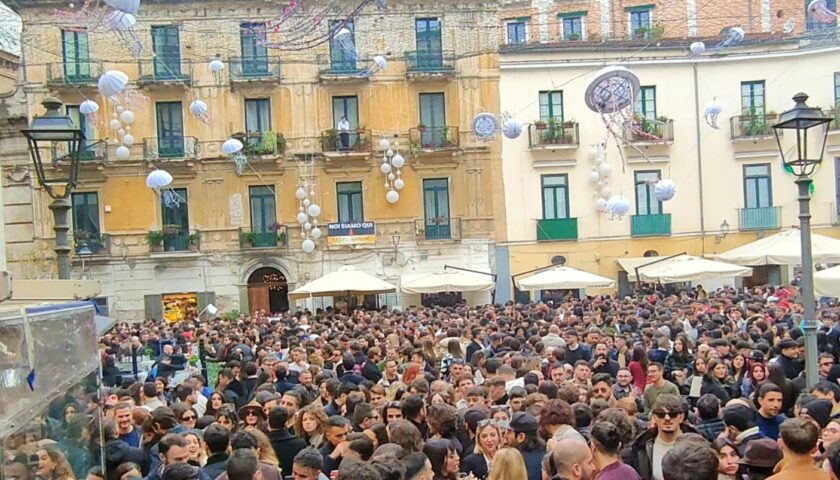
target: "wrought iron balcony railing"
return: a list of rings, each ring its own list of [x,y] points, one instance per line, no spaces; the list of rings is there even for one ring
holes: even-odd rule
[[[163,230],[150,231],[147,235],[151,253],[170,252],[197,252],[200,248],[200,232],[197,230],[189,230],[176,225],[164,225]]]
[[[232,82],[280,81],[281,77],[281,67],[280,60],[274,57],[262,56],[255,56],[253,57],[233,57],[229,58],[230,78]]]
[[[409,51],[405,52],[406,71],[410,74],[447,73],[454,72],[455,68],[455,55],[453,50],[422,50],[420,51]]]
[[[459,134],[459,130],[457,126],[436,126],[432,127],[426,126],[420,126],[409,130],[410,138],[411,148],[422,150],[450,150],[459,148],[460,144]]]
[[[626,141],[636,144],[669,144],[673,142],[674,138],[674,128],[673,119],[661,118],[657,119],[635,118],[624,126],[624,137]]]
[[[632,215],[631,220],[631,236],[637,237],[646,236],[663,236],[671,234],[671,213],[659,213],[661,214]]]
[[[462,238],[461,233],[461,219],[450,217],[437,217],[433,218],[415,219],[415,232],[417,240],[421,241],[428,240],[459,240]]]
[[[175,159],[196,158],[198,151],[198,140],[196,137],[184,136],[170,136],[168,137],[156,137],[144,138],[144,157],[147,159]]]
[[[756,139],[770,137],[774,135],[772,125],[778,121],[778,114],[763,114],[758,113],[754,114],[748,114],[730,117],[731,139]]]
[[[78,61],[68,60],[63,62],[51,63],[47,64],[47,84],[54,87],[65,85],[70,86],[93,85],[97,83],[99,77],[102,73],[102,64],[100,61],[84,60]]]
[[[144,84],[167,83],[183,83],[187,85],[191,84],[193,79],[192,72],[193,65],[191,61],[182,59],[178,57],[168,57],[158,56],[151,60],[142,60],[138,62],[138,69],[139,73],[138,84]]]
[[[342,132],[335,129],[330,129],[323,132],[321,137],[322,151],[326,153],[331,153],[335,152],[342,153],[365,153],[371,151],[371,134],[370,130],[362,129],[358,129],[351,131]]]
[[[743,231],[766,230],[775,229],[779,228],[780,211],[780,207],[759,207],[755,208],[745,208],[739,209],[739,229]]]
[[[579,125],[575,122],[562,122],[550,120],[548,121],[537,121],[529,126],[529,144],[532,149],[567,147],[577,147],[579,144]]]
[[[288,233],[286,225],[275,224],[267,227],[262,231],[256,231],[249,227],[243,227],[239,229],[240,248],[267,248],[282,247],[284,248],[288,246]]]

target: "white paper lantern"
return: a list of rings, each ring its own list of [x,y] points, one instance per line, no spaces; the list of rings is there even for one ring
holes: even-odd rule
[[[377,66],[380,70],[386,68],[387,66],[387,61],[385,57],[381,55],[377,55],[373,57],[373,61]]]
[[[381,164],[380,169],[383,174],[387,174],[391,172],[392,169],[390,164],[386,162],[385,162]]]
[[[303,225],[304,230],[308,231],[311,230],[312,226],[311,223],[307,222],[306,221]]]
[[[668,179],[664,179],[657,182],[654,191],[655,195],[658,200],[663,202],[671,200],[675,196],[676,190],[675,184],[672,180]]]
[[[135,114],[130,110],[124,110],[120,115],[120,117],[121,121],[127,124],[132,124],[135,120]]]
[[[390,203],[395,204],[393,203],[399,202],[398,201],[400,197],[399,193],[395,190],[390,190],[386,195],[386,200]]]
[[[225,66],[224,62],[221,60],[217,58],[208,63],[208,67],[212,73],[218,73],[224,70]]]
[[[392,165],[396,168],[401,168],[403,167],[405,163],[405,159],[404,158],[401,154],[397,153],[393,157],[391,161]]]
[[[133,136],[129,134],[127,134],[123,136],[122,141],[123,145],[128,146],[129,146],[133,145],[135,140]]]
[[[121,122],[117,119],[111,119],[109,123],[110,128],[113,130],[119,130],[122,126]]]
[[[125,109],[123,106],[119,105],[115,108],[115,109],[118,114],[123,112]],[[114,115],[115,119],[117,116],[118,115]]]
[[[312,238],[317,239],[321,238],[322,234],[322,232],[319,228],[315,227],[310,231],[310,236],[311,234]]]
[[[608,203],[606,199],[602,198],[598,198],[595,203],[595,207],[597,211],[602,212],[606,211]]]
[[[227,155],[233,155],[237,153],[242,150],[244,146],[240,140],[232,138],[225,141],[222,146],[222,152]]]
[[[140,0],[105,0],[105,3],[113,8],[122,12],[134,15],[139,11],[140,4]]]
[[[607,185],[604,186],[599,189],[599,196],[603,198],[609,198],[611,195],[611,188]]]
[[[630,209],[630,203],[627,198],[621,195],[612,196],[608,201],[607,207],[610,214],[616,217],[621,217],[628,213]]]
[[[304,188],[301,187],[296,190],[295,195],[298,200],[303,200],[306,196],[306,192]]]
[[[147,187],[155,189],[163,188],[169,185],[173,180],[173,178],[169,172],[160,169],[156,169],[151,172],[147,175],[146,183]]]
[[[390,184],[386,181],[384,184],[384,188],[386,188],[386,189],[390,188]]]
[[[382,138],[379,143],[380,149],[385,150],[389,149],[390,147],[390,142],[387,140],[389,139]]]
[[[308,218],[306,214],[302,212],[296,216],[297,221],[301,224],[305,224],[306,223]]]
[[[524,128],[522,122],[514,118],[510,118],[503,123],[502,128],[502,132],[505,137],[509,139],[515,139],[519,137],[522,133]]]
[[[397,176],[393,173],[389,173],[387,176],[388,180],[390,181],[394,181],[396,177]]]
[[[396,190],[401,190],[404,188],[405,184],[404,180],[400,178],[397,178],[394,182],[394,188],[398,189]]]
[[[127,147],[123,145],[124,146],[120,146],[116,149],[115,153],[118,159],[126,159],[130,157],[130,151]]]
[[[598,171],[601,177],[605,177],[605,178],[610,176],[612,172],[612,168],[610,164],[606,162],[602,162],[599,166]]]
[[[590,161],[594,163],[595,161],[596,163],[599,158],[599,150],[597,146],[592,144],[589,148],[588,153],[588,157]]]
[[[704,53],[706,49],[705,45],[702,41],[698,41],[690,44],[690,51],[693,56],[698,56]]]
[[[317,218],[321,213],[321,209],[319,205],[315,204],[311,204],[308,208],[308,213],[310,217]]]
[[[598,183],[600,179],[600,175],[596,169],[593,169],[590,173],[590,181],[593,183]]]
[[[311,199],[310,201],[307,197],[307,199],[304,199],[302,203],[304,207],[309,207],[311,203]]]
[[[99,105],[94,101],[89,99],[82,102],[79,107],[79,112],[83,115],[92,115],[99,111]]]
[[[125,31],[131,29],[136,23],[136,19],[134,15],[116,10],[107,15],[105,19],[106,25],[111,29],[117,31]]]
[[[129,80],[128,76],[123,72],[116,70],[110,70],[101,75],[98,82],[98,89],[101,95],[107,97],[111,97],[117,95],[123,91]]]
[[[310,239],[307,239],[303,241],[301,246],[302,250],[306,253],[312,253],[315,249],[315,245],[314,241]]]

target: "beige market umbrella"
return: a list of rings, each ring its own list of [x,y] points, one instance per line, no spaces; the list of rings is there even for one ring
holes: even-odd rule
[[[817,296],[833,297],[840,298],[840,265],[814,273],[814,285]]]
[[[289,293],[289,298],[293,300],[311,297],[342,296],[355,295],[369,295],[396,292],[395,286],[365,272],[358,270],[353,266],[342,266],[337,271],[331,272],[307,284],[300,287]]]
[[[720,260],[741,265],[797,265],[801,264],[800,228],[791,228],[771,236],[763,238],[716,256]],[[811,233],[813,257],[814,263],[840,263],[840,240],[822,235]]]
[[[588,272],[568,267],[555,267],[550,269],[542,271],[528,277],[516,280],[517,287],[521,290],[527,290],[531,291],[540,290],[560,289],[607,288],[614,286],[614,281],[608,278],[604,277]]]
[[[484,292],[493,290],[496,284],[488,277],[483,279],[477,275],[459,271],[447,271],[440,273],[432,273],[402,284],[401,288],[404,293],[415,294],[424,294],[444,292]]]
[[[688,255],[682,255],[645,266],[640,267],[638,273],[643,281],[658,281],[662,283],[672,283],[705,280],[706,279],[728,277],[740,277],[752,275],[752,268]]]

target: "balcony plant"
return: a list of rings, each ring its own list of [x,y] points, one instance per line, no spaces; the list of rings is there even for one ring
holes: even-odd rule
[[[160,231],[150,231],[147,235],[147,239],[150,246],[151,252],[162,252],[163,248],[164,234]]]
[[[544,130],[547,126],[547,125],[545,121],[540,119],[541,120],[536,120],[532,122],[534,126],[537,130]]]
[[[240,231],[239,235],[241,246],[244,248],[251,248],[253,245],[256,237],[256,233],[252,231],[248,231],[242,230],[244,231]]]
[[[84,230],[78,230],[74,231],[73,236],[76,241],[85,241],[89,240],[91,236],[90,232],[88,232]]]
[[[329,129],[324,132],[323,139],[324,144],[323,149],[330,152],[338,150],[339,142],[339,135],[337,130],[333,128],[334,129]]]
[[[278,137],[276,133],[272,131],[266,131],[261,134],[259,143],[256,147],[256,155],[272,155],[278,153]]]
[[[659,39],[663,38],[665,31],[665,27],[661,24],[657,23],[657,24],[650,28],[650,37],[653,39]]]
[[[646,27],[639,27],[635,29],[634,34],[634,38],[637,39],[643,39],[648,38],[649,32],[650,34],[650,29]]]
[[[570,41],[577,41],[581,39],[580,34],[576,33],[572,33],[567,35],[566,39]]]
[[[174,224],[168,224],[163,226],[162,233],[165,236],[174,236],[180,233],[180,225]]]
[[[200,237],[200,233],[196,232],[188,235],[188,250],[191,252],[197,252],[199,247]]]
[[[425,124],[421,123],[417,126],[418,131],[423,132],[425,132],[427,128],[427,127]]]
[[[453,142],[451,141],[450,136],[451,130],[449,126],[444,126],[441,130],[441,142],[442,146],[452,146]]]

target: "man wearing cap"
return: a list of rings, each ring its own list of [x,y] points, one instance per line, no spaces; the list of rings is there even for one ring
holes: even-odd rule
[[[832,404],[830,400],[826,399],[816,399],[804,404],[800,409],[799,416],[804,419],[811,420],[821,430],[825,428],[831,421],[831,414]]]
[[[167,466],[163,471],[161,477],[162,480],[198,480],[201,475],[201,469],[187,463],[178,463]]]
[[[800,418],[794,418],[784,422],[780,429],[780,438],[778,442],[783,452],[783,458],[775,467],[773,476],[769,477],[769,480],[829,480],[829,474],[815,467],[812,455],[816,450],[820,432],[819,428],[813,423],[808,420]]]
[[[779,356],[775,361],[782,367],[786,377],[791,380],[795,379],[803,371],[803,366],[797,361],[798,357],[798,350],[797,341],[790,339],[785,339],[778,344],[777,351],[779,352]]]
[[[775,467],[782,458],[782,452],[777,441],[772,440],[768,438],[760,438],[749,443],[739,464],[743,466],[742,470],[748,478],[766,478],[772,475]]]
[[[836,383],[825,381],[819,381],[809,392],[817,398],[822,398],[831,401],[832,407],[831,418],[840,418],[840,386]]]
[[[545,451],[545,443],[538,435],[538,423],[534,417],[527,413],[523,412],[515,412],[509,422],[510,428],[510,435],[508,439],[508,447],[517,448],[522,455],[528,474],[527,480],[540,480],[542,468],[541,464]]]
[[[723,418],[727,433],[729,438],[738,446],[739,454],[743,456],[745,449],[749,442],[761,438],[765,438],[759,430],[757,423],[757,415],[756,411],[749,407],[742,404],[731,404],[724,409]]]
[[[278,406],[273,408],[268,417],[268,431],[267,435],[271,445],[278,459],[281,469],[284,474],[291,472],[292,462],[295,456],[300,451],[307,447],[307,443],[304,439],[293,436],[287,429],[287,424],[289,420],[289,415],[286,409]]]

